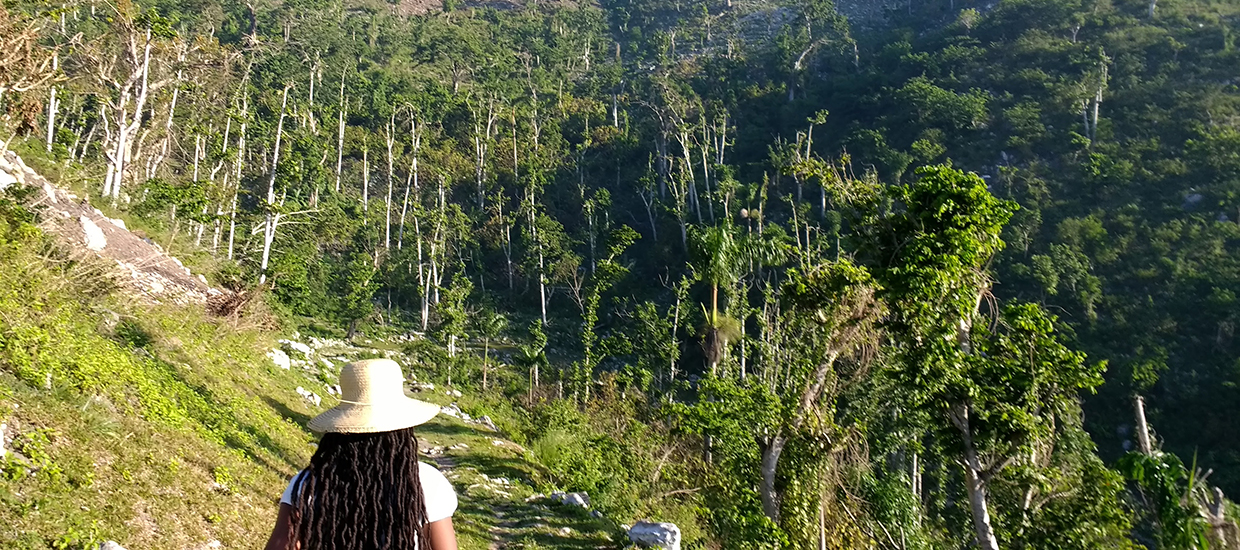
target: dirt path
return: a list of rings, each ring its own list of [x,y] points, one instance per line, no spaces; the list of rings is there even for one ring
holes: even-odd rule
[[[458,514],[454,517],[463,550],[499,550],[533,548],[579,549],[616,549],[624,546],[616,542],[620,536],[617,527],[603,519],[594,517],[589,510],[557,503],[538,493],[547,478],[546,472],[526,459],[524,449],[498,434],[476,425],[442,415],[418,429],[422,450],[452,482],[460,500]]]

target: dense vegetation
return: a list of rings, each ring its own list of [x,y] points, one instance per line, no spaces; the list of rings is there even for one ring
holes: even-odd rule
[[[485,392],[544,463],[615,516],[675,518],[696,543],[735,548],[831,546],[1033,548],[1196,547],[1222,532],[1204,479],[1227,492],[1240,490],[1240,447],[1234,432],[1240,192],[1240,5],[1219,0],[970,0],[899,4],[879,19],[845,18],[829,0],[742,2],[605,1],[601,5],[331,1],[217,3],[158,0],[136,4],[5,2],[0,92],[15,147],[46,155],[99,207],[123,213],[209,259],[219,283],[241,292],[260,286],[290,325],[332,336],[392,328],[422,333],[408,348],[456,384]],[[1132,414],[1134,396],[1145,396],[1156,443],[1146,449]]]

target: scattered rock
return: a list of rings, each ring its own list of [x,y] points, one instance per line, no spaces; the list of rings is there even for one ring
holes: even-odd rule
[[[450,450],[466,450],[469,448],[467,444],[463,443],[457,443],[447,448]]]
[[[456,418],[461,418],[462,412],[456,404],[451,404],[441,408],[440,413],[449,416]]]
[[[315,393],[300,386],[296,388],[297,393],[310,402],[313,403],[315,407],[321,406],[321,397]]]
[[[107,541],[99,545],[98,550],[126,550],[121,545],[113,541]]]
[[[681,542],[681,532],[675,524],[669,523],[660,523],[640,521],[627,530],[630,541],[642,548],[653,548],[669,550],[679,550]]]
[[[120,219],[105,218],[111,223],[122,230],[128,231],[127,227],[124,221]]]
[[[101,251],[106,247],[107,242],[103,232],[92,220],[84,215],[78,217],[85,235],[84,241],[87,248],[93,251]]]
[[[282,339],[278,341],[289,349],[301,353],[307,357],[308,357],[313,353],[313,349],[308,345],[295,341]]]
[[[558,501],[562,504],[576,506],[584,508],[589,508],[590,506],[588,494],[584,492],[565,493],[561,492],[556,492],[551,495],[551,498]]]
[[[336,365],[326,358],[320,358],[320,362],[327,368],[330,369],[334,369]]]
[[[492,420],[487,416],[485,415],[475,420],[476,422],[482,425],[494,433],[499,431]]]
[[[208,285],[209,284],[207,280],[203,274],[198,274],[200,275],[197,275],[198,280],[204,284],[204,285]]]
[[[278,349],[274,349],[267,353],[267,355],[273,362],[277,366],[285,370],[291,369],[291,360],[287,354],[282,350]]]
[[[6,440],[7,424],[4,423],[0,423],[0,459],[4,458],[7,452],[6,449]]]
[[[524,502],[531,502],[533,501],[547,498],[545,494],[537,493],[526,498]]]
[[[565,536],[570,536],[573,532],[574,531],[570,528],[568,527],[564,527],[560,529],[560,533]]]

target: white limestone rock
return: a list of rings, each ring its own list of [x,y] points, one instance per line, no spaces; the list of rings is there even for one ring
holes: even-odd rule
[[[291,340],[283,339],[278,341],[289,350],[298,352],[308,357],[313,353],[313,349],[309,345]]]
[[[296,392],[316,407],[321,406],[321,397],[315,393],[300,386],[296,388]]]
[[[107,541],[99,545],[98,550],[126,550],[123,546],[113,541]]]
[[[291,359],[283,350],[277,349],[273,349],[266,354],[273,362],[276,366],[288,371],[291,367]]]
[[[107,244],[106,238],[101,228],[97,225],[89,218],[83,215],[78,217],[85,235],[84,239],[85,245],[88,249],[98,252],[104,249]]]
[[[551,495],[552,499],[556,500],[565,505],[576,506],[583,508],[590,508],[590,503],[588,494],[584,492],[576,492],[570,493],[556,492]]]
[[[4,170],[0,170],[0,190],[3,190],[13,185],[18,183],[18,178]]]
[[[675,524],[669,523],[660,523],[640,521],[628,529],[628,536],[631,542],[642,548],[651,548],[669,550],[679,550],[681,543],[681,532]]]

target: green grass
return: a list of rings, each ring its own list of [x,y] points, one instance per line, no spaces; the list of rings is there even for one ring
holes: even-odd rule
[[[293,389],[304,382],[295,373],[277,370],[263,354],[273,338],[255,331],[241,331],[207,318],[200,308],[151,307],[114,292],[101,261],[59,250],[23,220],[22,210],[0,206],[0,396],[0,421],[7,423],[11,452],[3,462],[0,499],[0,548],[91,548],[100,540],[116,539],[129,548],[191,548],[217,539],[227,547],[256,547],[273,520],[280,487],[309,458],[311,437],[298,422],[314,411]]]

